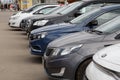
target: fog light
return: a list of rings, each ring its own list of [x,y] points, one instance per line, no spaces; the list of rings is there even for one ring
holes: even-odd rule
[[[61,68],[61,69],[59,73],[53,73],[50,75],[55,76],[63,76],[63,75],[65,71],[65,67]]]

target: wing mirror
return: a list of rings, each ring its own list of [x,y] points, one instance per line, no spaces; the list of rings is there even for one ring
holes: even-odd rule
[[[74,17],[77,17],[81,15],[83,13],[79,12],[76,12],[74,15]]]
[[[87,28],[88,27],[92,29],[95,28],[93,27],[98,25],[98,21],[97,20],[93,20],[87,24]]]
[[[87,24],[90,26],[97,26],[98,25],[98,21],[97,20],[93,20]]]

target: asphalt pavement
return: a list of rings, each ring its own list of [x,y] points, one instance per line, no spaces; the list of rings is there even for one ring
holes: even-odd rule
[[[0,80],[48,80],[48,78],[44,70],[42,63],[41,57],[35,56],[30,54],[28,48],[28,40],[26,35],[25,32],[18,29],[13,29],[8,26],[8,20],[11,14],[12,16],[13,12],[6,11],[2,12],[1,10],[0,15]]]

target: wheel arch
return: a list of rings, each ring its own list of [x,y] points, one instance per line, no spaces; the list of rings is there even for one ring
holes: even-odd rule
[[[93,55],[89,55],[87,56],[86,56],[80,60],[75,69],[74,74],[74,80],[76,80],[76,76],[78,68],[79,70],[79,66],[80,66],[86,61],[89,59],[93,59],[92,58]]]

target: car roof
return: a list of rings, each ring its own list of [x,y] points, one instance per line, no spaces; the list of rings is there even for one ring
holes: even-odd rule
[[[120,0],[83,0],[81,1],[93,2],[99,2],[112,3],[120,3]]]

